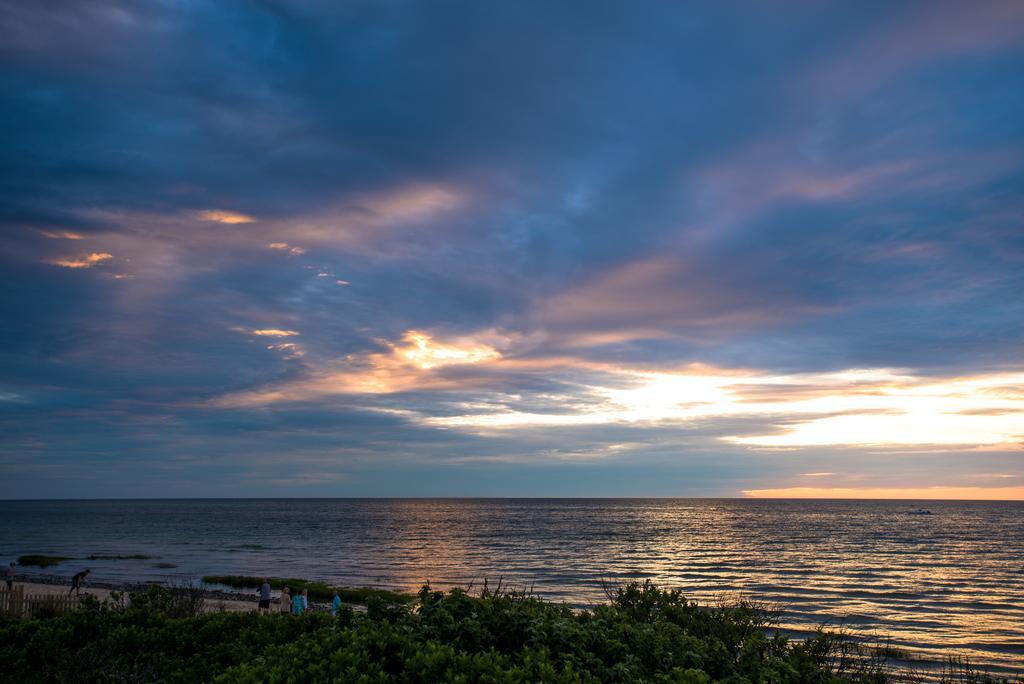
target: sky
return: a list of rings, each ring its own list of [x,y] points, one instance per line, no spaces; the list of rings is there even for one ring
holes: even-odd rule
[[[0,498],[325,496],[750,496],[1024,499],[1024,2],[508,2],[100,0],[46,3],[0,1]]]

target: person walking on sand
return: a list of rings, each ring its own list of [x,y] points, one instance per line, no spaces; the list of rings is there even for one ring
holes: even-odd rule
[[[269,583],[269,578],[265,578],[260,588],[259,597],[258,610],[261,612],[269,612],[271,599],[271,587]]]
[[[304,611],[305,606],[304,605],[303,598],[300,593],[296,592],[293,596],[292,601],[292,613],[295,615],[302,615]]]
[[[16,563],[14,562],[10,562],[9,566],[6,570],[5,575],[5,581],[7,590],[9,591],[13,589],[14,580]]]
[[[279,599],[279,611],[282,613],[287,614],[291,612],[292,606],[292,599],[289,587],[285,586]]]
[[[90,568],[79,572],[74,575],[71,580],[71,587],[68,593],[69,597],[73,593],[75,593],[76,597],[80,596],[80,589],[82,584],[91,572]]]
[[[334,590],[333,597],[331,605],[331,613],[332,617],[336,617],[341,605],[341,600],[337,590]]]

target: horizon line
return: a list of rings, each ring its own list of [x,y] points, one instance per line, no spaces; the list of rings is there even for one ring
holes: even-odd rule
[[[796,501],[843,502],[914,502],[921,501],[955,503],[969,502],[982,503],[1024,503],[1024,499],[934,498],[916,497],[910,498],[856,497],[811,497],[805,496],[783,497],[733,496],[682,496],[661,495],[583,496],[579,495],[549,496],[514,495],[504,496],[436,495],[381,495],[377,496],[205,496],[183,497],[98,497],[8,498],[0,497],[0,503],[35,502],[145,501],[220,501],[315,500],[548,500],[704,500],[761,502]]]

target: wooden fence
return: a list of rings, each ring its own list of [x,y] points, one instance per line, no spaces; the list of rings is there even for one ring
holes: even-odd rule
[[[48,615],[62,614],[76,609],[80,602],[78,597],[62,594],[25,594],[22,587],[16,586],[11,590],[0,590],[0,613],[16,617],[38,617]]]

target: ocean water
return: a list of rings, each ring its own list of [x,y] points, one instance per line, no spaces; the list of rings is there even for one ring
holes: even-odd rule
[[[0,561],[30,552],[69,556],[146,554],[154,560],[69,561],[46,572],[69,575],[81,567],[92,567],[94,580],[198,578],[206,574],[274,575],[319,579],[342,584],[415,590],[426,582],[437,588],[501,583],[581,607],[604,600],[606,586],[649,579],[661,585],[681,588],[691,597],[705,603],[741,595],[778,605],[784,629],[800,635],[820,625],[845,625],[861,635],[877,638],[910,653],[923,668],[950,655],[966,656],[975,664],[1003,674],[1024,674],[1024,502],[803,501],[660,499],[324,499],[286,500],[0,501]],[[921,504],[934,515],[910,515]],[[179,566],[171,570],[154,567],[159,561]]]

